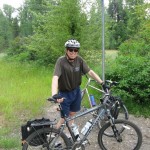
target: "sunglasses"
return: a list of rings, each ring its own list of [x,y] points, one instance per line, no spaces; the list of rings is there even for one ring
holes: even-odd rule
[[[72,51],[77,52],[78,52],[78,49],[68,49],[69,52],[74,52]]]

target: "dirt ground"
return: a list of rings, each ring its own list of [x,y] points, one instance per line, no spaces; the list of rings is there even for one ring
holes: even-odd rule
[[[129,120],[136,124],[141,130],[143,138],[142,147],[141,145],[141,150],[150,150],[150,118],[138,117],[132,116],[134,115],[129,115]],[[89,139],[90,145],[86,145],[86,150],[100,150],[100,148],[97,141],[98,134],[99,128],[96,126],[92,131],[89,136]],[[45,112],[44,116],[51,119],[55,119],[55,118],[59,119],[59,112],[57,112],[56,107],[57,109],[57,104],[48,104],[46,110],[45,108]],[[76,121],[76,122],[79,126],[79,131],[86,122],[88,120],[91,118],[91,115],[87,115],[83,117],[81,117],[77,120]],[[123,149],[126,150],[128,149]]]

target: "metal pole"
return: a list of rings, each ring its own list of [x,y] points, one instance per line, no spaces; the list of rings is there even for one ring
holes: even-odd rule
[[[104,0],[102,0],[102,80],[105,81],[105,53],[104,40],[104,31],[105,27],[104,14]]]

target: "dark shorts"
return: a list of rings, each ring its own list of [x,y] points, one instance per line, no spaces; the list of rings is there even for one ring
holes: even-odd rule
[[[80,110],[81,102],[81,94],[80,87],[77,88],[71,91],[67,92],[59,92],[59,94],[63,97],[65,97],[65,99],[61,104],[61,106],[63,110],[63,112],[67,118],[69,116],[69,112],[76,112]]]

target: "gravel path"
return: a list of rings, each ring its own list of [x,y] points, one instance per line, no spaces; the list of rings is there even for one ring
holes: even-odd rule
[[[143,141],[142,145],[141,150],[150,150],[150,118],[139,117],[135,117],[132,115],[130,115],[129,118],[129,120],[136,124],[141,130],[143,137]],[[86,146],[86,150],[100,150],[97,140],[98,132],[99,131],[98,127],[95,127],[90,134],[88,140],[89,138],[90,143],[91,144]],[[45,108],[45,112],[44,116],[48,118],[53,119],[57,118],[57,119],[61,118],[59,116],[59,112],[57,112],[56,108],[57,110],[57,106],[58,108],[57,104],[52,104],[51,106],[50,102],[47,106],[47,108]],[[91,115],[87,115],[83,117],[79,117],[81,118],[75,120],[76,122],[79,126],[79,131],[86,122],[87,121],[92,117]],[[123,149],[126,150],[128,149]]]

